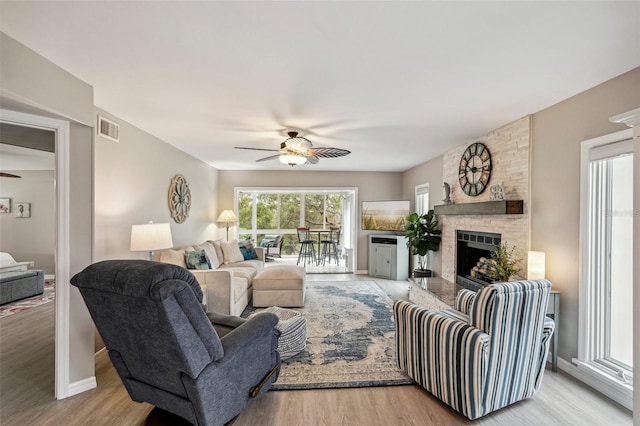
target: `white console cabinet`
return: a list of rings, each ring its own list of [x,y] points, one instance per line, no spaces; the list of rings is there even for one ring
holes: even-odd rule
[[[408,280],[409,260],[409,251],[406,245],[406,240],[405,236],[389,235],[369,235],[369,254],[368,263],[369,275],[371,276],[400,281]]]

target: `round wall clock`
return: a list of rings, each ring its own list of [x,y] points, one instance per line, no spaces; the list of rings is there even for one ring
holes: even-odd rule
[[[178,174],[171,179],[168,196],[168,202],[171,216],[175,221],[177,223],[183,223],[186,219],[188,217],[191,205],[191,193],[185,177]]]
[[[491,156],[489,151],[484,144],[477,142],[467,147],[461,158],[459,168],[459,179],[460,185],[464,193],[470,196],[476,196],[482,193],[487,186],[490,178],[492,169],[491,160]]]

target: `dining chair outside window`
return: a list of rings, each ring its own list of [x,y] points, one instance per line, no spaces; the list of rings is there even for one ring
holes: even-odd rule
[[[317,260],[315,248],[316,240],[311,237],[309,228],[297,228],[298,242],[299,240],[300,248],[299,255],[297,260],[297,264],[299,264],[302,258],[303,262],[303,265],[306,265],[308,259],[310,259],[310,262],[317,264]]]
[[[320,242],[319,259],[318,264],[321,258],[324,267],[327,257],[330,265],[332,259],[335,259],[337,265],[339,265],[338,249],[340,238],[341,228],[331,227],[329,233],[326,238],[321,239]]]

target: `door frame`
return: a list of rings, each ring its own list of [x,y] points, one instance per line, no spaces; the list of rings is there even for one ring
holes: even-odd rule
[[[69,231],[70,201],[69,193],[70,181],[69,159],[70,137],[70,125],[67,121],[8,110],[0,109],[0,122],[53,131],[55,135],[55,171],[54,175],[56,227],[55,240],[55,272],[56,278],[55,297],[55,396],[58,400],[79,392],[71,391],[70,376],[70,356],[69,352],[70,342],[69,314],[70,288],[69,284],[70,276],[70,235]]]

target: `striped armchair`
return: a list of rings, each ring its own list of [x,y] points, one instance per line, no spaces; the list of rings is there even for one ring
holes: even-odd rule
[[[435,312],[405,301],[397,301],[394,305],[397,365],[413,380],[454,409],[472,420],[533,395],[539,389],[544,372],[549,343],[555,327],[554,322],[545,316],[552,283],[546,280],[492,284],[475,293],[468,290],[461,291],[458,295],[454,309]]]

